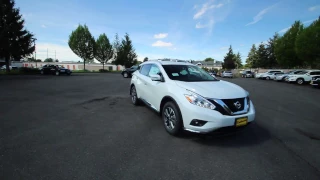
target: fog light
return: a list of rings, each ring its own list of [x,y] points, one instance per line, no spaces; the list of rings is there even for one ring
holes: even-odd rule
[[[201,120],[195,119],[191,121],[190,125],[196,126],[200,127],[206,124],[208,122],[206,121]]]

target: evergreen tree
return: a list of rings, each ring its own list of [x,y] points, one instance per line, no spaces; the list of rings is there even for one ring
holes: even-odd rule
[[[269,68],[278,66],[277,60],[275,54],[275,42],[279,37],[279,36],[276,32],[275,34],[271,39],[270,37],[266,46],[267,56],[268,56],[266,64],[266,68],[267,67]]]
[[[295,49],[295,44],[297,36],[301,33],[303,29],[303,24],[299,21],[295,21],[295,22],[291,27],[282,37],[277,39],[275,42],[275,53],[277,61],[281,66],[288,68],[300,67],[304,65],[304,63],[297,55]]]
[[[72,31],[71,35],[69,37],[69,41],[68,43],[71,50],[78,56],[83,59],[84,69],[85,71],[85,66],[86,62],[92,62],[94,61],[95,49],[95,40],[93,36],[91,34],[87,26],[85,24],[84,26],[80,25],[79,25],[76,30]]]
[[[120,45],[117,48],[116,46],[117,51],[116,58],[114,62],[117,65],[123,65],[126,67],[130,67],[135,64],[137,64],[137,56],[133,47],[132,42],[128,34],[126,34]]]
[[[0,58],[4,58],[6,63],[6,71],[8,72],[10,71],[9,64],[11,59],[19,60],[24,57],[28,56],[33,53],[35,49],[34,42],[35,40],[34,35],[24,28],[24,20],[20,14],[20,10],[17,8],[15,8],[15,4],[14,0],[1,0],[0,3]]]
[[[224,58],[223,68],[226,69],[234,69],[236,67],[235,60],[235,54],[234,56],[233,51],[231,46],[230,44],[229,50],[225,57]]]
[[[242,66],[241,54],[239,52],[235,55],[235,59],[234,60],[237,68],[241,68]]]
[[[256,63],[256,65],[254,66],[259,67],[265,68],[267,67],[268,57],[267,51],[265,47],[265,44],[261,42],[258,48],[257,53],[257,58],[258,56]]]
[[[148,61],[148,57],[145,57],[143,61],[144,62]]]
[[[303,30],[298,36],[295,43],[295,49],[297,54],[299,58],[304,60],[306,64],[312,67],[313,68],[320,68],[320,16],[318,19],[314,21],[311,25]]]
[[[246,60],[246,66],[250,68],[257,68],[257,60],[258,62],[257,50],[255,44],[253,44],[248,54],[248,56]]]
[[[95,57],[99,62],[103,64],[103,69],[104,71],[104,66],[106,62],[112,58],[114,54],[113,52],[113,48],[106,34],[101,34],[97,40],[95,46],[96,44],[96,50]]]

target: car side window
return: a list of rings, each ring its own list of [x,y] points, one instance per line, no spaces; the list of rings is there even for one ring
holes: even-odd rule
[[[141,74],[147,76],[148,76],[151,66],[151,64],[145,64],[147,65],[143,65],[140,71]]]
[[[153,64],[150,69],[148,76],[155,75],[157,75],[160,71],[159,67],[158,66]]]

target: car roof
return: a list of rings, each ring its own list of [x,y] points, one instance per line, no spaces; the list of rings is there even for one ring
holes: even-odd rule
[[[169,61],[153,60],[149,60],[151,61],[147,61],[140,64],[142,65],[147,64],[151,64],[166,65],[188,65],[197,66],[195,65],[194,65],[188,62],[181,62]]]

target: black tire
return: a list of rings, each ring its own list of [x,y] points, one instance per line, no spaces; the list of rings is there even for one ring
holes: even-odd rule
[[[268,76],[267,75],[266,80],[270,80],[270,77]]]
[[[42,69],[40,73],[43,75],[44,75],[44,71]]]
[[[304,84],[304,80],[302,78],[298,78],[296,81],[296,83],[300,85]]]
[[[130,90],[131,100],[132,103],[136,106],[140,105],[141,103],[142,102],[138,99],[137,94],[137,92],[135,86],[132,86]]]
[[[170,101],[166,103],[165,104],[163,107],[162,114],[162,118],[166,131],[171,135],[176,136],[180,135],[183,130],[183,123],[181,113],[178,106],[174,103],[174,102]]]
[[[128,78],[129,76],[130,75],[126,72],[124,72],[123,75],[124,78]]]
[[[55,74],[56,76],[60,76],[60,72],[58,71],[56,71]]]

